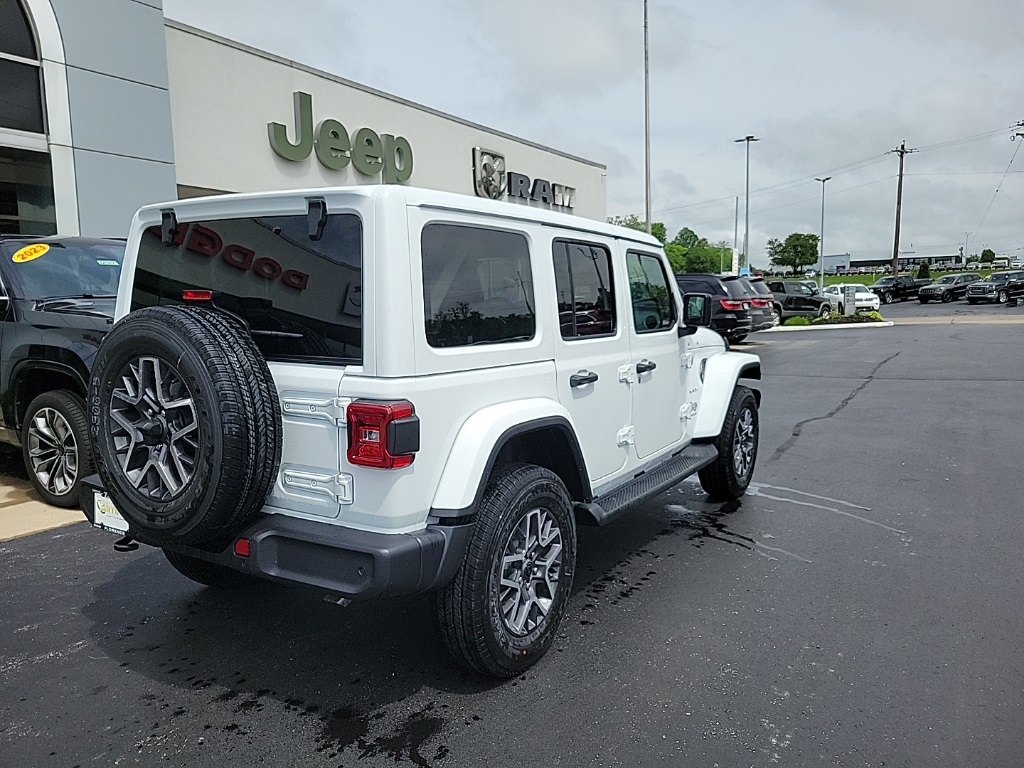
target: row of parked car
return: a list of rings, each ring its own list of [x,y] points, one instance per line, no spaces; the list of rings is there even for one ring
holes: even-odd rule
[[[682,293],[706,293],[712,296],[712,310],[711,327],[732,343],[743,341],[749,334],[778,325],[793,317],[827,317],[836,312],[844,313],[841,287],[827,286],[827,292],[836,289],[835,293],[820,293],[812,281],[769,279],[763,277],[721,276],[710,274],[676,274],[677,283]],[[878,308],[878,298],[861,285],[857,295],[857,308]]]
[[[936,300],[945,304],[964,297],[969,304],[986,303],[1006,303],[1011,299],[1024,296],[1024,270],[1005,270],[992,273],[984,277],[978,272],[951,273],[934,279],[914,278],[910,276],[889,276],[881,278],[869,288],[878,295],[882,302],[888,304],[896,300],[904,301],[916,298],[921,304]]]
[[[777,279],[763,277],[723,276],[708,274],[676,274],[676,280],[682,292],[708,293],[713,299],[712,328],[733,343],[743,341],[749,334],[778,325],[793,317],[827,317],[834,313],[845,314],[846,287],[854,287],[855,310],[880,310],[882,304],[915,299],[922,303],[937,302],[947,303],[964,298],[969,304],[986,303],[1004,303],[1024,296],[1024,270],[1007,270],[992,273],[985,277],[975,272],[946,274],[934,279],[915,278],[911,276],[885,276],[869,286],[859,283],[831,284],[820,291],[813,280]]]

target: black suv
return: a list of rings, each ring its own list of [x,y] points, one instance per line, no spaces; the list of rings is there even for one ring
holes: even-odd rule
[[[770,316],[765,314],[760,298],[756,295],[746,282],[736,277],[722,277],[710,274],[676,274],[675,278],[681,293],[704,293],[712,295],[712,311],[710,327],[733,343],[740,342],[753,332],[764,328],[771,327]]]
[[[111,328],[124,247],[121,241],[72,237],[0,236],[0,441],[21,448],[28,476],[40,496],[48,503],[66,508],[77,507],[80,480],[93,472],[85,404],[91,365],[102,336]]]

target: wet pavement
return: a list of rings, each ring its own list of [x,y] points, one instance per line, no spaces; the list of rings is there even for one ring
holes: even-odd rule
[[[1021,328],[1004,323],[954,325],[934,322],[825,333],[756,335],[739,347],[762,354],[764,371],[760,454],[752,490],[737,503],[710,503],[695,482],[685,482],[605,529],[581,528],[575,590],[557,642],[544,660],[518,679],[499,684],[464,672],[447,660],[432,624],[430,599],[424,596],[337,607],[313,592],[267,584],[230,591],[205,590],[177,575],[155,550],[115,555],[110,536],[79,525],[0,544],[0,764],[24,766],[158,765],[205,766],[677,766],[1006,766],[1020,764],[1024,677],[1019,664],[1022,590],[1019,402],[1024,369]],[[907,318],[950,307],[894,305]]]

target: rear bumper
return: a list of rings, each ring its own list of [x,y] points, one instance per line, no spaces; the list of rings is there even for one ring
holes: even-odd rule
[[[220,551],[212,551],[180,546],[169,547],[174,551],[224,566],[251,576],[313,587],[353,600],[420,593],[443,586],[453,578],[463,558],[473,526],[472,522],[456,525],[429,525],[419,532],[390,534],[356,530],[337,525],[268,513],[239,533]],[[103,490],[97,475],[82,481],[87,489],[82,495],[82,509],[90,523],[94,523],[93,492]],[[249,540],[249,556],[243,557],[234,554],[234,545],[240,538]],[[126,535],[142,543],[162,547],[131,527]]]

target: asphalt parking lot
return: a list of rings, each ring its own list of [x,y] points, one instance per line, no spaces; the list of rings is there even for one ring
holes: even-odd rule
[[[895,327],[757,334],[738,347],[763,356],[760,456],[751,492],[739,502],[711,505],[695,483],[686,482],[606,529],[581,529],[575,593],[555,649],[525,676],[500,685],[465,673],[449,662],[432,627],[430,599],[418,597],[338,608],[314,594],[265,584],[234,593],[205,590],[179,576],[152,549],[115,555],[111,537],[80,524],[0,543],[0,754],[4,765],[371,766],[657,766],[1009,766],[1021,763],[1024,677],[1019,664],[1022,590],[1019,407],[1024,368],[1024,308],[911,303],[882,308]],[[18,475],[16,463],[1,465],[8,478]]]

